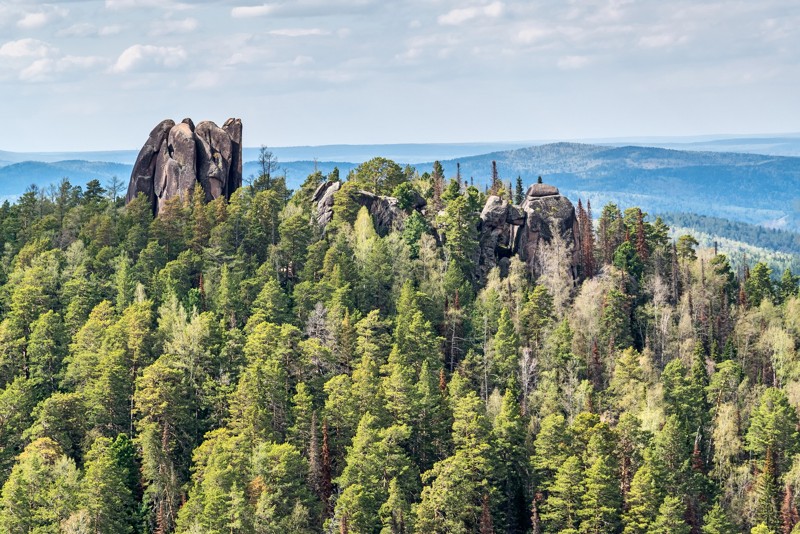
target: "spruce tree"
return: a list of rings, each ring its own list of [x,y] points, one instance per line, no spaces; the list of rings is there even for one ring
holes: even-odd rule
[[[690,526],[684,521],[685,505],[679,497],[667,495],[658,510],[658,514],[649,532],[653,534],[689,534],[691,530]]]
[[[543,510],[541,514],[541,519],[545,527],[545,531],[557,532],[567,530],[577,531],[580,520],[579,512],[582,505],[581,498],[585,491],[581,461],[577,456],[570,456],[560,466],[557,471],[553,482],[549,489],[549,495],[543,506]]]
[[[663,492],[660,486],[658,474],[653,469],[652,461],[646,457],[645,461],[639,468],[633,478],[630,489],[626,497],[626,510],[623,516],[624,534],[645,534],[650,532],[651,525],[658,514],[659,504],[662,500]]]

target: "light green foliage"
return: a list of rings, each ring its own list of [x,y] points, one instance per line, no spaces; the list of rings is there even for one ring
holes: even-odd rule
[[[95,440],[86,457],[85,473],[81,481],[79,504],[82,510],[86,511],[91,528],[97,532],[111,532],[123,534],[133,532],[133,521],[129,514],[132,509],[133,499],[131,489],[127,484],[127,466],[121,465],[113,447],[114,443],[111,439],[102,437]]]
[[[404,495],[414,494],[418,489],[415,484],[418,476],[403,448],[404,443],[409,439],[410,432],[407,426],[393,426],[381,429],[378,425],[378,420],[367,411],[361,420],[345,459],[346,464],[337,482],[342,492],[337,504],[336,517],[345,518],[350,532],[357,533],[367,533],[379,531],[383,523],[379,512],[382,505],[388,501],[390,497],[388,490],[392,480],[396,484],[394,500],[405,499]]]
[[[658,514],[649,532],[656,534],[689,534],[691,530],[690,526],[684,521],[685,505],[680,498],[673,496],[666,496],[663,502],[659,508]]]
[[[759,306],[764,299],[771,300],[774,298],[774,291],[772,279],[772,270],[764,263],[758,262],[751,270],[748,278],[745,283],[745,289],[748,304],[753,307]]]
[[[305,483],[305,474],[307,470],[307,463],[297,449],[288,444],[264,443],[255,450],[252,461],[254,480],[252,484],[257,501],[255,509],[254,528],[256,533],[289,532],[296,532],[300,534],[315,532],[316,507],[310,492]],[[243,533],[250,532],[245,523],[239,530]],[[242,492],[244,488],[237,487],[238,492]]]
[[[57,444],[48,438],[41,438],[29,444],[22,453],[3,486],[0,496],[0,530],[9,534],[26,534],[32,532],[44,534],[58,534],[60,522],[68,518],[76,508],[79,491],[79,476],[74,462],[63,455]]]
[[[651,460],[647,458],[634,475],[629,491],[626,497],[626,511],[623,515],[624,534],[648,534],[651,525],[656,518],[663,495],[659,474]]]
[[[490,451],[488,426],[480,399],[473,391],[457,399],[454,405],[453,440],[455,451],[452,455],[436,463],[431,470],[422,475],[424,485],[420,501],[416,508],[416,527],[418,531],[434,533],[466,533],[476,531],[479,523],[482,499],[488,488],[488,479],[490,468]]]
[[[406,181],[406,176],[400,166],[392,160],[380,157],[376,157],[361,164],[354,170],[352,178],[347,179],[360,187],[377,194],[382,195],[391,195],[400,184]]]
[[[428,175],[378,157],[358,167],[333,197],[333,222],[319,226],[313,193],[328,177],[314,171],[293,196],[266,147],[259,177],[230,196],[207,202],[202,187],[162,206],[156,219],[144,194],[123,207],[119,184],[88,183],[82,190],[65,180],[48,189],[34,188],[0,208],[0,532],[42,534],[154,533],[161,534],[478,533],[681,533],[784,532],[795,522],[800,473],[798,425],[800,317],[797,275],[763,256],[717,255],[677,231],[631,206],[601,208],[593,241],[580,227],[579,255],[554,268],[538,250],[492,262],[479,229],[485,196],[464,177],[447,182],[440,163]],[[400,213],[394,228],[376,227],[378,214],[366,207],[370,192],[397,195]],[[598,262],[594,278],[574,281],[566,268],[592,254]],[[790,244],[790,234],[760,233],[769,242]],[[545,275],[535,278],[536,262],[548,263]],[[424,197],[428,207],[416,211],[417,193]],[[508,198],[506,183],[494,185]],[[511,238],[523,230],[511,224]]]
[[[786,395],[781,389],[769,388],[763,392],[758,403],[753,409],[750,419],[750,424],[746,436],[747,449],[755,454],[760,458],[764,458],[769,450],[775,457],[778,474],[786,467],[786,457],[797,451],[798,443],[798,434],[797,430],[798,418],[795,408],[789,405]]]
[[[575,456],[569,456],[557,469],[554,480],[550,488],[550,493],[543,510],[542,519],[549,530],[556,532],[571,529],[576,531],[580,521],[578,513],[581,507],[581,499],[585,492],[583,484],[583,471],[580,459]]]
[[[738,531],[724,508],[719,503],[715,503],[709,510],[704,517],[702,530],[703,534],[734,534]]]

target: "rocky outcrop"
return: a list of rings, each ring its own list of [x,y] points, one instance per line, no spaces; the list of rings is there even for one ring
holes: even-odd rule
[[[316,190],[312,199],[317,206],[316,218],[319,225],[323,227],[330,223],[333,217],[334,194],[341,188],[342,182],[336,181],[329,181],[321,184]]]
[[[207,202],[223,196],[227,198],[242,185],[242,124],[240,119],[228,119],[221,128],[211,121],[200,122],[196,127],[192,120],[188,118],[176,125],[173,120],[164,120],[155,127],[140,151],[132,171],[125,202],[130,202],[140,193],[144,194],[152,204],[154,215],[158,213],[166,201],[177,197],[188,200],[198,182],[202,188]]]
[[[366,207],[373,219],[377,232],[383,236],[393,229],[399,229],[404,218],[404,211],[400,208],[398,199],[394,197],[382,196],[363,190],[351,191],[352,198],[358,205]],[[318,187],[312,198],[317,207],[317,222],[323,227],[330,223],[333,217],[334,196],[342,187],[342,182],[325,182]],[[426,203],[425,199],[415,191],[410,208],[418,210],[424,209]]]
[[[528,190],[521,206],[515,206],[497,196],[489,196],[480,217],[479,230],[480,254],[480,274],[483,280],[491,268],[499,265],[503,268],[511,255],[518,255],[527,265],[533,276],[540,276],[549,263],[565,263],[574,280],[578,278],[579,232],[574,206],[567,198],[561,195],[556,187],[546,184],[534,184]]]

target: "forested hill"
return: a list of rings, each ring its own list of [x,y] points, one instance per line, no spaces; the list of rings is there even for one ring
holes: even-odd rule
[[[581,203],[576,215],[551,185],[508,191],[495,181],[488,201],[482,190],[447,180],[438,165],[431,175],[415,175],[384,159],[360,165],[332,196],[332,218],[323,229],[317,223],[314,190],[337,175],[312,174],[290,195],[282,178],[260,176],[250,185],[208,203],[200,186],[190,198],[166,201],[154,220],[151,202],[141,195],[126,206],[96,180],[80,188],[65,181],[48,193],[28,192],[0,212],[0,533],[222,534],[320,533],[771,533],[796,532],[800,487],[800,354],[800,300],[797,276],[787,271],[774,283],[766,263],[740,270],[685,235],[672,242],[667,225],[633,208],[594,205],[596,225]],[[504,216],[496,228],[521,219],[542,241],[525,261],[486,246],[480,214],[486,202]],[[354,202],[360,190],[399,197],[385,202],[399,211],[393,227],[378,235],[368,210]],[[528,210],[536,194],[538,206],[559,206],[567,227],[548,229],[546,214],[527,220],[508,199]],[[485,254],[497,254],[499,266],[482,275]]]
[[[623,205],[637,205],[649,213],[685,212],[800,232],[800,213],[798,207],[800,184],[800,158],[736,153],[687,151],[635,146],[620,147],[567,143],[558,143],[442,160],[446,177],[455,176],[460,162],[463,179],[483,189],[491,181],[492,161],[496,161],[501,180],[513,183],[519,175],[527,183],[532,183],[540,175],[573,198],[590,199],[595,206],[611,202]],[[21,195],[29,183],[36,183],[42,187],[68,176],[74,184],[84,184],[93,179],[104,181],[115,175],[123,179],[131,173],[127,161],[122,164],[91,162],[61,161],[45,163],[27,162],[0,167],[0,197]],[[341,156],[358,155],[364,158],[379,147],[362,147],[320,147],[320,160],[283,161],[278,157],[279,174],[285,173],[288,185],[297,189],[309,173],[317,169],[326,174],[338,167],[343,177],[364,159],[347,159]],[[260,171],[256,151],[249,149],[245,151],[244,179],[256,177]],[[432,148],[399,146],[394,151],[414,157],[429,155]],[[443,146],[443,154],[457,152],[464,155],[471,145]],[[288,158],[311,153],[312,148],[300,147],[286,153]],[[415,163],[419,173],[432,170],[432,163]],[[475,150],[490,146],[476,145]]]
[[[648,212],[687,212],[794,230],[800,229],[798,206],[800,186],[800,158],[750,154],[682,151],[638,146],[614,147],[567,143],[557,143],[442,162],[448,175],[454,173],[458,162],[461,166],[462,175],[480,185],[486,184],[491,174],[491,162],[496,160],[501,179],[513,182],[520,175],[527,184],[540,175],[573,197],[590,198],[595,205],[612,202],[640,206]]]

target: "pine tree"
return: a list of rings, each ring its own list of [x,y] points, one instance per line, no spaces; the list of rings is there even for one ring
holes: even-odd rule
[[[487,392],[495,388],[509,388],[513,391],[518,391],[520,386],[518,356],[518,340],[507,309],[502,308],[498,324],[498,328],[493,340],[491,365],[489,372],[491,379],[488,385]]]
[[[518,176],[516,180],[515,192],[514,199],[514,204],[521,205],[524,199],[524,195],[523,184],[521,176]]]
[[[581,521],[581,532],[597,534],[614,531],[618,528],[620,517],[621,499],[619,485],[616,479],[617,467],[612,457],[605,455],[598,455],[586,470],[584,482],[586,490],[582,498],[581,507],[578,512]]]
[[[516,397],[511,390],[507,389],[504,395],[500,411],[495,418],[492,433],[492,456],[494,460],[493,475],[493,484],[498,491],[492,508],[494,523],[499,531],[508,533],[523,532],[527,521],[527,499],[525,491],[529,459],[525,444],[525,431]]]
[[[570,456],[559,466],[552,484],[549,489],[549,495],[543,506],[541,517],[546,532],[556,532],[568,530],[577,531],[580,521],[579,514],[582,504],[581,499],[585,491],[581,462],[577,456]]]
[[[779,489],[774,456],[769,446],[765,454],[765,458],[762,469],[758,476],[755,490],[757,498],[755,519],[757,523],[761,523],[767,526],[772,531],[777,532],[781,526],[780,505],[780,491]]]
[[[684,521],[685,506],[680,498],[673,496],[666,496],[658,511],[658,515],[655,520],[650,531],[653,534],[689,534],[691,530],[690,526]]]
[[[798,417],[796,411],[788,402],[786,394],[782,389],[770,388],[764,391],[758,403],[753,409],[750,419],[750,424],[746,435],[747,449],[752,452],[760,458],[766,458],[768,450],[774,455],[775,475],[779,477],[786,465],[787,456],[796,452],[798,448]]]
[[[623,516],[624,534],[647,534],[658,513],[658,509],[663,493],[660,487],[657,474],[653,470],[652,461],[646,459],[636,472],[633,478],[630,490],[626,498],[626,510]]]
[[[388,497],[386,501],[380,508],[380,513],[383,527],[380,534],[405,534],[410,531],[406,523],[410,518],[410,506],[398,483],[397,478],[393,478],[389,484]]]
[[[720,503],[715,503],[709,510],[704,517],[702,530],[703,534],[735,534],[739,532],[731,520],[728,514]]]
[[[484,494],[482,505],[481,516],[478,530],[480,534],[494,534],[494,530],[492,516],[489,501],[489,494]]]
[[[453,399],[454,417],[452,437],[455,450],[452,455],[436,463],[433,468],[422,475],[423,487],[420,501],[416,508],[416,531],[443,534],[450,532],[475,532],[479,530],[483,498],[489,489],[487,479],[490,472],[490,451],[488,422],[483,411],[483,403],[475,393],[470,391],[467,395]]]
[[[79,496],[80,506],[87,511],[92,529],[97,532],[129,533],[133,531],[133,519],[129,514],[132,508],[133,498],[130,487],[126,483],[127,474],[126,467],[118,463],[111,439],[101,437],[96,439],[87,455],[87,462]]]

